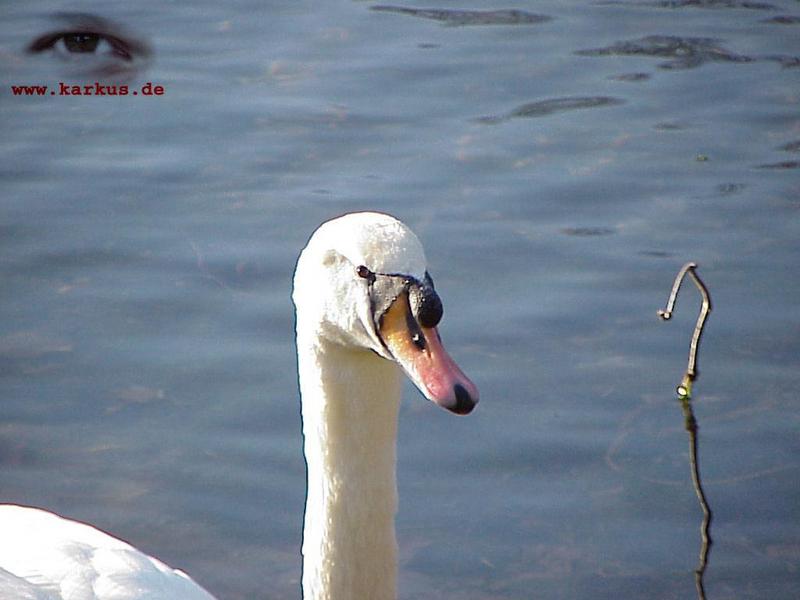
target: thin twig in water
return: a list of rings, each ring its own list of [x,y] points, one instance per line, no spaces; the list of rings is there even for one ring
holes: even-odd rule
[[[684,279],[687,274],[692,278],[702,297],[702,304],[690,345],[687,370],[683,383],[678,389],[678,393],[682,397],[690,395],[691,383],[697,376],[697,354],[700,340],[708,314],[712,311],[712,306],[710,296],[706,287],[695,271],[697,267],[696,263],[690,262],[684,265],[676,277],[665,309],[659,310],[657,315],[663,320],[670,320],[679,290]]]

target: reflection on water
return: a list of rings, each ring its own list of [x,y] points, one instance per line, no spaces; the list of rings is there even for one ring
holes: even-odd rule
[[[700,538],[699,561],[695,573],[695,583],[699,600],[706,600],[704,579],[708,563],[712,540],[710,531],[713,514],[705,493],[701,479],[698,452],[699,445],[698,432],[699,428],[692,407],[692,399],[685,395],[680,398],[684,419],[685,427],[689,436],[689,459],[692,479],[694,487],[703,515],[700,527]]]

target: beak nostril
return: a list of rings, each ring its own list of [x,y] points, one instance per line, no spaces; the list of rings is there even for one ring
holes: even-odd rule
[[[475,400],[472,399],[469,393],[464,386],[459,383],[454,385],[454,394],[456,399],[456,403],[452,411],[461,415],[469,414],[474,408],[476,404]]]

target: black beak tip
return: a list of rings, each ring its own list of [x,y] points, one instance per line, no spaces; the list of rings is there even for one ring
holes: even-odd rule
[[[478,402],[477,398],[472,398],[466,388],[460,384],[456,384],[454,388],[455,404],[451,407],[449,407],[452,412],[459,415],[467,415],[474,409]]]

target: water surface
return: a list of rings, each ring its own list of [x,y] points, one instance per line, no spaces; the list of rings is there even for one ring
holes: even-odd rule
[[[317,224],[346,211],[372,209],[398,215],[421,236],[446,310],[441,332],[452,354],[481,389],[482,403],[470,418],[455,418],[424,401],[408,384],[401,411],[399,450],[400,598],[487,599],[556,598],[692,598],[701,514],[689,475],[687,431],[673,391],[681,376],[700,299],[687,287],[669,324],[656,319],[679,267],[693,259],[716,304],[702,342],[693,408],[700,427],[701,470],[714,514],[712,551],[705,581],[708,598],[790,598],[800,591],[797,394],[800,323],[797,316],[800,185],[799,38],[797,2],[443,2],[433,4],[350,2],[111,3],[5,2],[0,10],[0,180],[0,456],[2,500],[40,506],[102,527],[189,573],[221,599],[298,598],[304,482],[290,289],[295,258]],[[76,18],[63,11],[92,14],[149,50],[121,64],[55,51],[28,54],[25,46]],[[10,85],[90,84],[108,78],[137,90],[148,81],[165,88],[162,96],[13,96]]]

